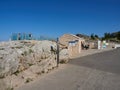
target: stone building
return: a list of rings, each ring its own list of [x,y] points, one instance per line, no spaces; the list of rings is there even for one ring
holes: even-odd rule
[[[67,47],[69,52],[70,57],[76,55],[80,53],[82,48],[81,45],[82,42],[86,42],[85,41],[84,39],[72,34],[65,34],[63,35],[59,38],[59,42]]]

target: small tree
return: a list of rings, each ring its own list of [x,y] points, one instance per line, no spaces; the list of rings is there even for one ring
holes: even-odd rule
[[[104,33],[104,39],[108,40],[109,39],[111,38],[111,34],[109,33]]]
[[[99,36],[97,35],[93,36],[97,39],[99,39]]]
[[[93,33],[91,35],[91,39],[94,40],[95,40],[95,37]]]
[[[117,34],[117,39],[120,40],[120,30]]]

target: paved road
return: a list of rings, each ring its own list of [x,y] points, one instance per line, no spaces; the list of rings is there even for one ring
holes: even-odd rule
[[[97,54],[87,56],[79,58],[72,60],[67,64],[62,66],[50,73],[46,75],[44,75],[36,81],[28,84],[16,90],[120,90],[120,49],[117,50],[109,51]]]

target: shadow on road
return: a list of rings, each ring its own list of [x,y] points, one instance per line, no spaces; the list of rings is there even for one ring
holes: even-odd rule
[[[99,70],[112,73],[120,74],[120,49],[114,49],[116,50],[108,51],[92,55],[86,56],[79,58],[74,59],[69,62],[69,64],[74,64],[75,65],[82,66],[90,68]]]

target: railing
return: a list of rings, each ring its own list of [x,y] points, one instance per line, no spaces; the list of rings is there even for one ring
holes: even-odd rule
[[[46,36],[42,36],[36,37],[31,34],[32,33],[25,34],[27,33],[12,33],[11,38],[12,41],[19,40],[49,40],[56,41],[56,38]]]

